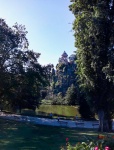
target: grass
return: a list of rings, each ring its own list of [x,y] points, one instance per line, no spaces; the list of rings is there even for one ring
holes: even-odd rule
[[[23,115],[36,116],[40,117],[49,118],[51,112],[53,114],[53,118],[57,118],[58,116],[66,119],[71,119],[72,121],[77,114],[79,118],[80,116],[80,115],[78,111],[78,106],[75,107],[71,106],[55,105],[40,105],[39,108],[37,108],[35,112],[33,110],[27,109],[23,109],[21,114]]]
[[[0,119],[0,150],[60,150],[61,145],[62,146],[65,146],[65,139],[68,138],[69,138],[69,142],[73,145],[74,145],[78,142],[87,141],[87,139],[97,139],[98,133],[96,130],[83,129],[75,129],[59,127],[46,126],[36,125],[24,123],[13,121],[6,120]]]
[[[52,112],[54,115],[65,116],[69,117],[73,117],[77,115],[80,117],[80,115],[78,111],[78,106],[74,107],[72,106],[58,105],[40,105],[38,109],[36,109],[36,115],[37,113],[40,114],[48,114]]]

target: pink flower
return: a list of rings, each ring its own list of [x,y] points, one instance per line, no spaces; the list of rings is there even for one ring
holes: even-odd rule
[[[70,141],[68,140],[70,139],[66,138],[66,142]]]
[[[93,149],[95,150],[99,150],[98,146],[97,146]]]
[[[105,149],[105,150],[109,150],[110,148],[106,146]]]

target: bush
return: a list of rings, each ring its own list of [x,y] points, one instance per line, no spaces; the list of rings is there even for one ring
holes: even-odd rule
[[[66,104],[70,105],[74,105],[78,104],[78,97],[77,99],[78,95],[77,97],[77,91],[76,87],[72,84],[68,89],[66,93],[65,98]]]
[[[61,92],[60,92],[56,95],[54,95],[53,99],[51,104],[54,105],[65,105],[65,101],[63,97]]]

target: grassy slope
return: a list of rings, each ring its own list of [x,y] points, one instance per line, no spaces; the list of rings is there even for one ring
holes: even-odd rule
[[[62,146],[65,146],[65,139],[68,137],[71,144],[76,144],[77,142],[86,141],[86,138],[87,138],[88,139],[93,138],[91,139],[96,139],[98,134],[95,130],[93,131],[85,129],[74,129],[58,127],[33,125],[31,124],[17,122],[13,121],[3,120],[0,119],[0,150],[60,150],[61,145]],[[85,139],[85,135],[86,137]]]

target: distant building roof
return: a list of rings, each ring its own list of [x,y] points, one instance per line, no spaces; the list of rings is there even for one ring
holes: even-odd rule
[[[62,57],[67,57],[68,56],[66,52],[64,51],[62,55]]]

